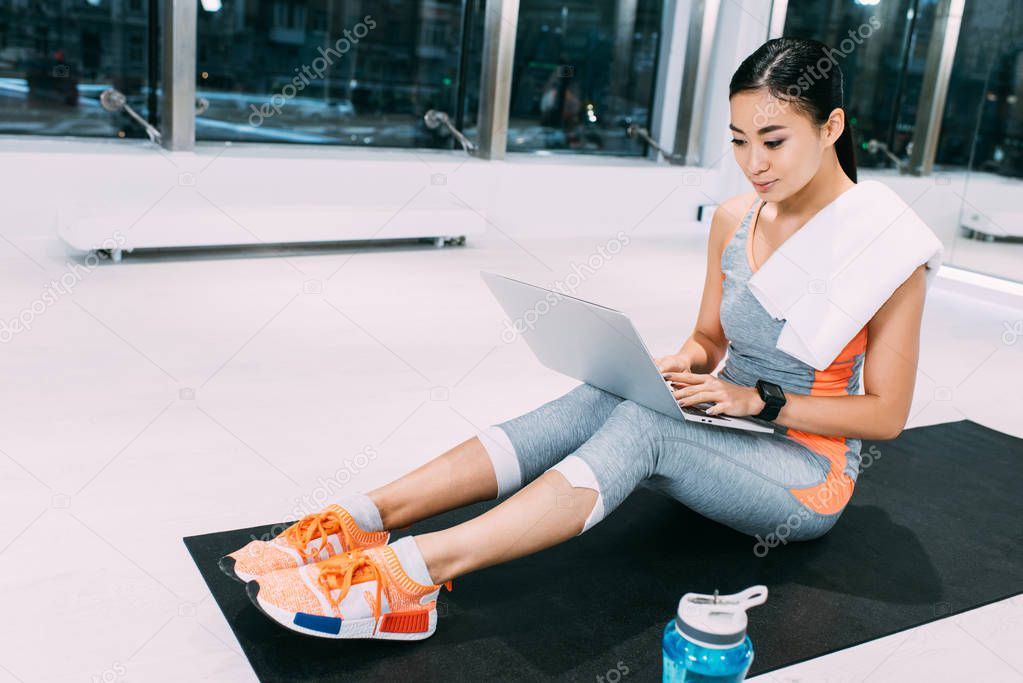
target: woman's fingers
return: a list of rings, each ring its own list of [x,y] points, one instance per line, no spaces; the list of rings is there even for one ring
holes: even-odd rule
[[[713,377],[712,375],[693,373],[689,371],[681,372],[662,372],[662,376],[671,381],[688,384],[696,384],[704,382]]]
[[[731,408],[731,403],[726,401],[724,402],[719,402],[712,406],[707,409],[706,412],[707,414],[714,415],[722,413]]]
[[[684,397],[690,394],[706,390],[708,386],[704,383],[697,384],[685,384],[680,388],[675,388],[671,389],[673,394],[678,398]]]
[[[720,393],[712,391],[699,391],[685,396],[676,397],[681,405],[687,406],[707,402],[716,402],[720,397]],[[679,393],[686,390],[680,390],[672,393]]]
[[[689,375],[695,379],[688,381],[683,379],[679,380],[672,379],[666,380],[673,385],[682,385],[684,389],[678,389],[679,392],[687,389],[692,392],[709,390],[714,391],[718,391],[722,390],[721,384],[713,376]]]

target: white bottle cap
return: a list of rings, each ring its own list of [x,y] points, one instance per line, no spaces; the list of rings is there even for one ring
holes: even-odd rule
[[[763,585],[756,585],[736,594],[719,596],[715,590],[714,595],[687,593],[680,600],[675,621],[677,630],[687,639],[701,646],[721,649],[733,647],[742,643],[746,635],[747,619],[746,610],[750,607],[764,603],[767,598],[767,587]]]

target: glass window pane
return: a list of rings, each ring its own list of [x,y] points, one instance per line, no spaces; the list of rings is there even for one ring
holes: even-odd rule
[[[966,2],[959,40],[951,73],[936,158],[937,163],[966,167],[973,153],[973,169],[1023,178],[1023,56],[1018,37],[1023,31],[1023,11],[1018,0],[986,0],[982,2]]]
[[[145,119],[155,122],[156,93],[150,99],[149,74],[149,30],[148,1],[85,0],[70,2],[59,0],[0,0],[0,134],[25,134],[112,137],[145,137],[144,129],[125,114],[108,112],[99,105],[99,94],[106,88],[113,87],[126,94],[128,104]]]
[[[629,155],[644,155],[645,145],[625,135],[629,122],[649,127],[654,93],[662,3],[654,0],[600,0],[557,2],[550,0],[521,0],[514,60],[507,147],[509,151],[553,150],[582,153]]]
[[[443,130],[428,130],[421,119],[429,108],[447,112],[456,126],[464,130],[465,81],[478,80],[478,60],[464,65],[461,54],[476,43],[462,25],[482,27],[462,0],[225,0],[219,12],[198,11],[197,90],[211,105],[196,121],[196,139],[335,144],[367,146],[452,148],[454,140]]]
[[[789,0],[784,30],[784,36],[814,39],[845,53],[840,63],[846,83],[846,110],[860,144],[857,150],[857,165],[862,168],[895,166],[883,153],[868,153],[865,148],[868,140],[875,139],[883,143],[898,157],[908,160],[916,120],[917,110],[926,64],[928,47],[933,29],[937,0],[894,0],[877,3],[848,0],[825,2],[818,0]],[[861,35],[868,35],[847,51],[841,45],[862,27],[866,27]]]
[[[1023,31],[1023,7],[1018,0],[971,0],[966,3],[943,116],[936,161],[949,176],[957,180],[958,222],[954,243],[945,256],[948,262],[963,268],[1023,282],[1023,215],[1019,200],[1023,195],[1023,57],[1019,37]]]

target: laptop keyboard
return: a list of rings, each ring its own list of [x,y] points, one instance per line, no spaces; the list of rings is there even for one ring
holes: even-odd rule
[[[721,419],[728,419],[727,416],[721,415],[712,415],[707,413],[705,410],[714,404],[707,402],[703,403],[695,404],[691,406],[680,406],[681,410],[685,413],[692,415],[714,418]]]

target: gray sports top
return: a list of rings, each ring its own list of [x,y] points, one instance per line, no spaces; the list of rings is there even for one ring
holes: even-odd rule
[[[758,215],[764,202],[757,197],[723,251],[720,265],[724,277],[720,316],[721,324],[729,342],[724,367],[718,376],[725,381],[751,387],[761,378],[780,385],[786,393],[836,396],[861,393],[861,374],[866,348],[866,325],[848,344],[828,368],[820,371],[775,347],[785,321],[772,318],[746,285],[754,272],[749,234],[754,215]],[[857,439],[820,435],[789,429],[779,425],[777,433],[800,442],[811,450],[828,458],[832,465],[832,475],[844,471],[854,482],[859,470],[861,441]]]

